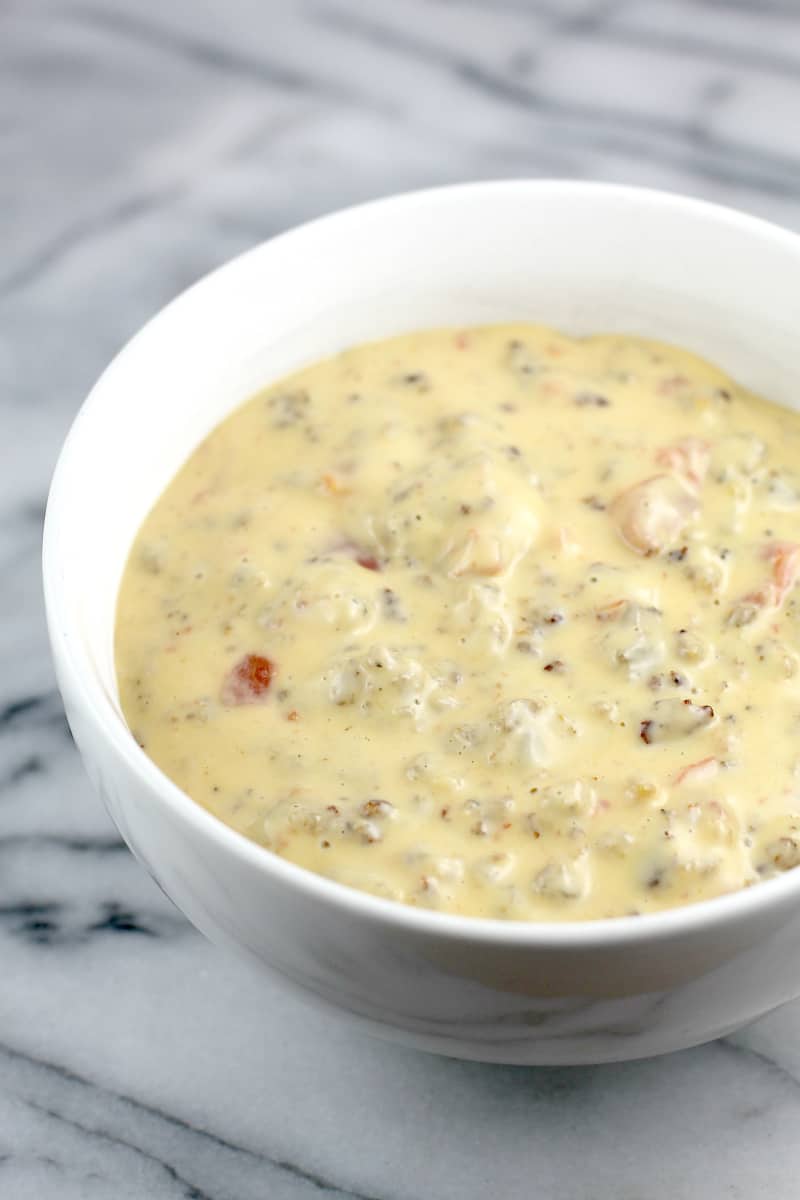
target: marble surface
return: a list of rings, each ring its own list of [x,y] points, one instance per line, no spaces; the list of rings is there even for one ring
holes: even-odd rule
[[[124,848],[83,776],[54,688],[43,626],[39,573],[40,528],[49,474],[67,426],[99,369],[144,319],[186,285],[239,250],[316,213],[395,190],[469,178],[532,175],[594,176],[692,191],[800,228],[800,2],[789,0],[312,0],[169,0],[6,0],[0,15],[0,820],[0,1199],[5,1200],[355,1197],[394,1200],[545,1197],[549,1200],[679,1200],[797,1196],[800,1165],[800,1003],[725,1041],[660,1060],[591,1069],[505,1069],[438,1059],[373,1042],[203,941],[174,910]]]

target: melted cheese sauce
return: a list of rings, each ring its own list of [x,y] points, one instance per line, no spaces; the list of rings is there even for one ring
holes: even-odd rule
[[[516,919],[572,920],[654,911],[740,888],[800,862],[800,596],[792,589],[800,568],[800,417],[744,392],[717,369],[675,348],[618,335],[574,340],[538,326],[523,325],[422,333],[356,348],[277,384],[236,411],[198,448],[150,513],[131,552],[119,599],[116,652],[123,711],[140,744],[170,778],[220,819],[278,855],[354,887],[405,902],[465,914]]]

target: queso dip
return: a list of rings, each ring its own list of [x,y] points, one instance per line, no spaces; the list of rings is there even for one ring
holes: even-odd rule
[[[115,654],[123,710],[145,753],[200,805],[269,851],[342,883],[409,904],[455,913],[522,920],[575,920],[654,911],[742,888],[800,861],[800,515],[800,417],[746,393],[716,368],[679,349],[623,335],[572,339],[536,325],[422,332],[349,350],[274,385],[235,411],[198,447],[147,517],[130,555],[119,598]]]

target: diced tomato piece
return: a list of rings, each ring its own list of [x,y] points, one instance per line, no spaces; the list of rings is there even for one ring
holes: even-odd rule
[[[730,622],[736,625],[750,624],[763,611],[780,609],[800,576],[800,544],[789,542],[770,543],[764,548],[763,557],[771,563],[771,576],[759,588],[745,595],[734,607],[729,618]]]
[[[695,437],[686,437],[674,443],[659,449],[656,454],[656,461],[683,479],[694,489],[698,489],[702,486],[708,469],[710,458],[710,447],[708,441]]]
[[[685,783],[698,786],[709,782],[716,777],[719,767],[718,761],[714,756],[710,756],[688,765],[678,772],[674,778],[673,784],[677,786]]]
[[[246,704],[263,703],[270,686],[275,670],[274,664],[267,658],[261,655],[249,654],[240,660],[231,670],[224,680],[221,693],[222,703],[228,706],[236,706]]]
[[[377,571],[381,570],[380,560],[365,546],[348,538],[344,538],[329,547],[328,550],[346,556],[366,570]]]
[[[768,549],[766,555],[772,564],[773,572],[773,579],[780,603],[793,587],[800,573],[800,544],[788,542],[783,542],[772,545]]]

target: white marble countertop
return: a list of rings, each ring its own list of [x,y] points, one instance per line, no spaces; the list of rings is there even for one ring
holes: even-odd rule
[[[800,1185],[800,1004],[789,1006],[733,1038],[661,1060],[591,1069],[513,1069],[441,1060],[370,1041],[203,941],[171,906],[121,844],[82,772],[54,688],[43,626],[39,576],[40,527],[48,480],[60,442],[86,390],[108,359],[141,322],[183,287],[237,251],[313,214],[390,191],[465,178],[557,174],[640,182],[703,194],[800,228],[800,0],[253,0],[38,0],[8,0],[0,20],[0,565],[0,1198],[4,1200],[301,1198],[627,1200],[796,1199]]]

